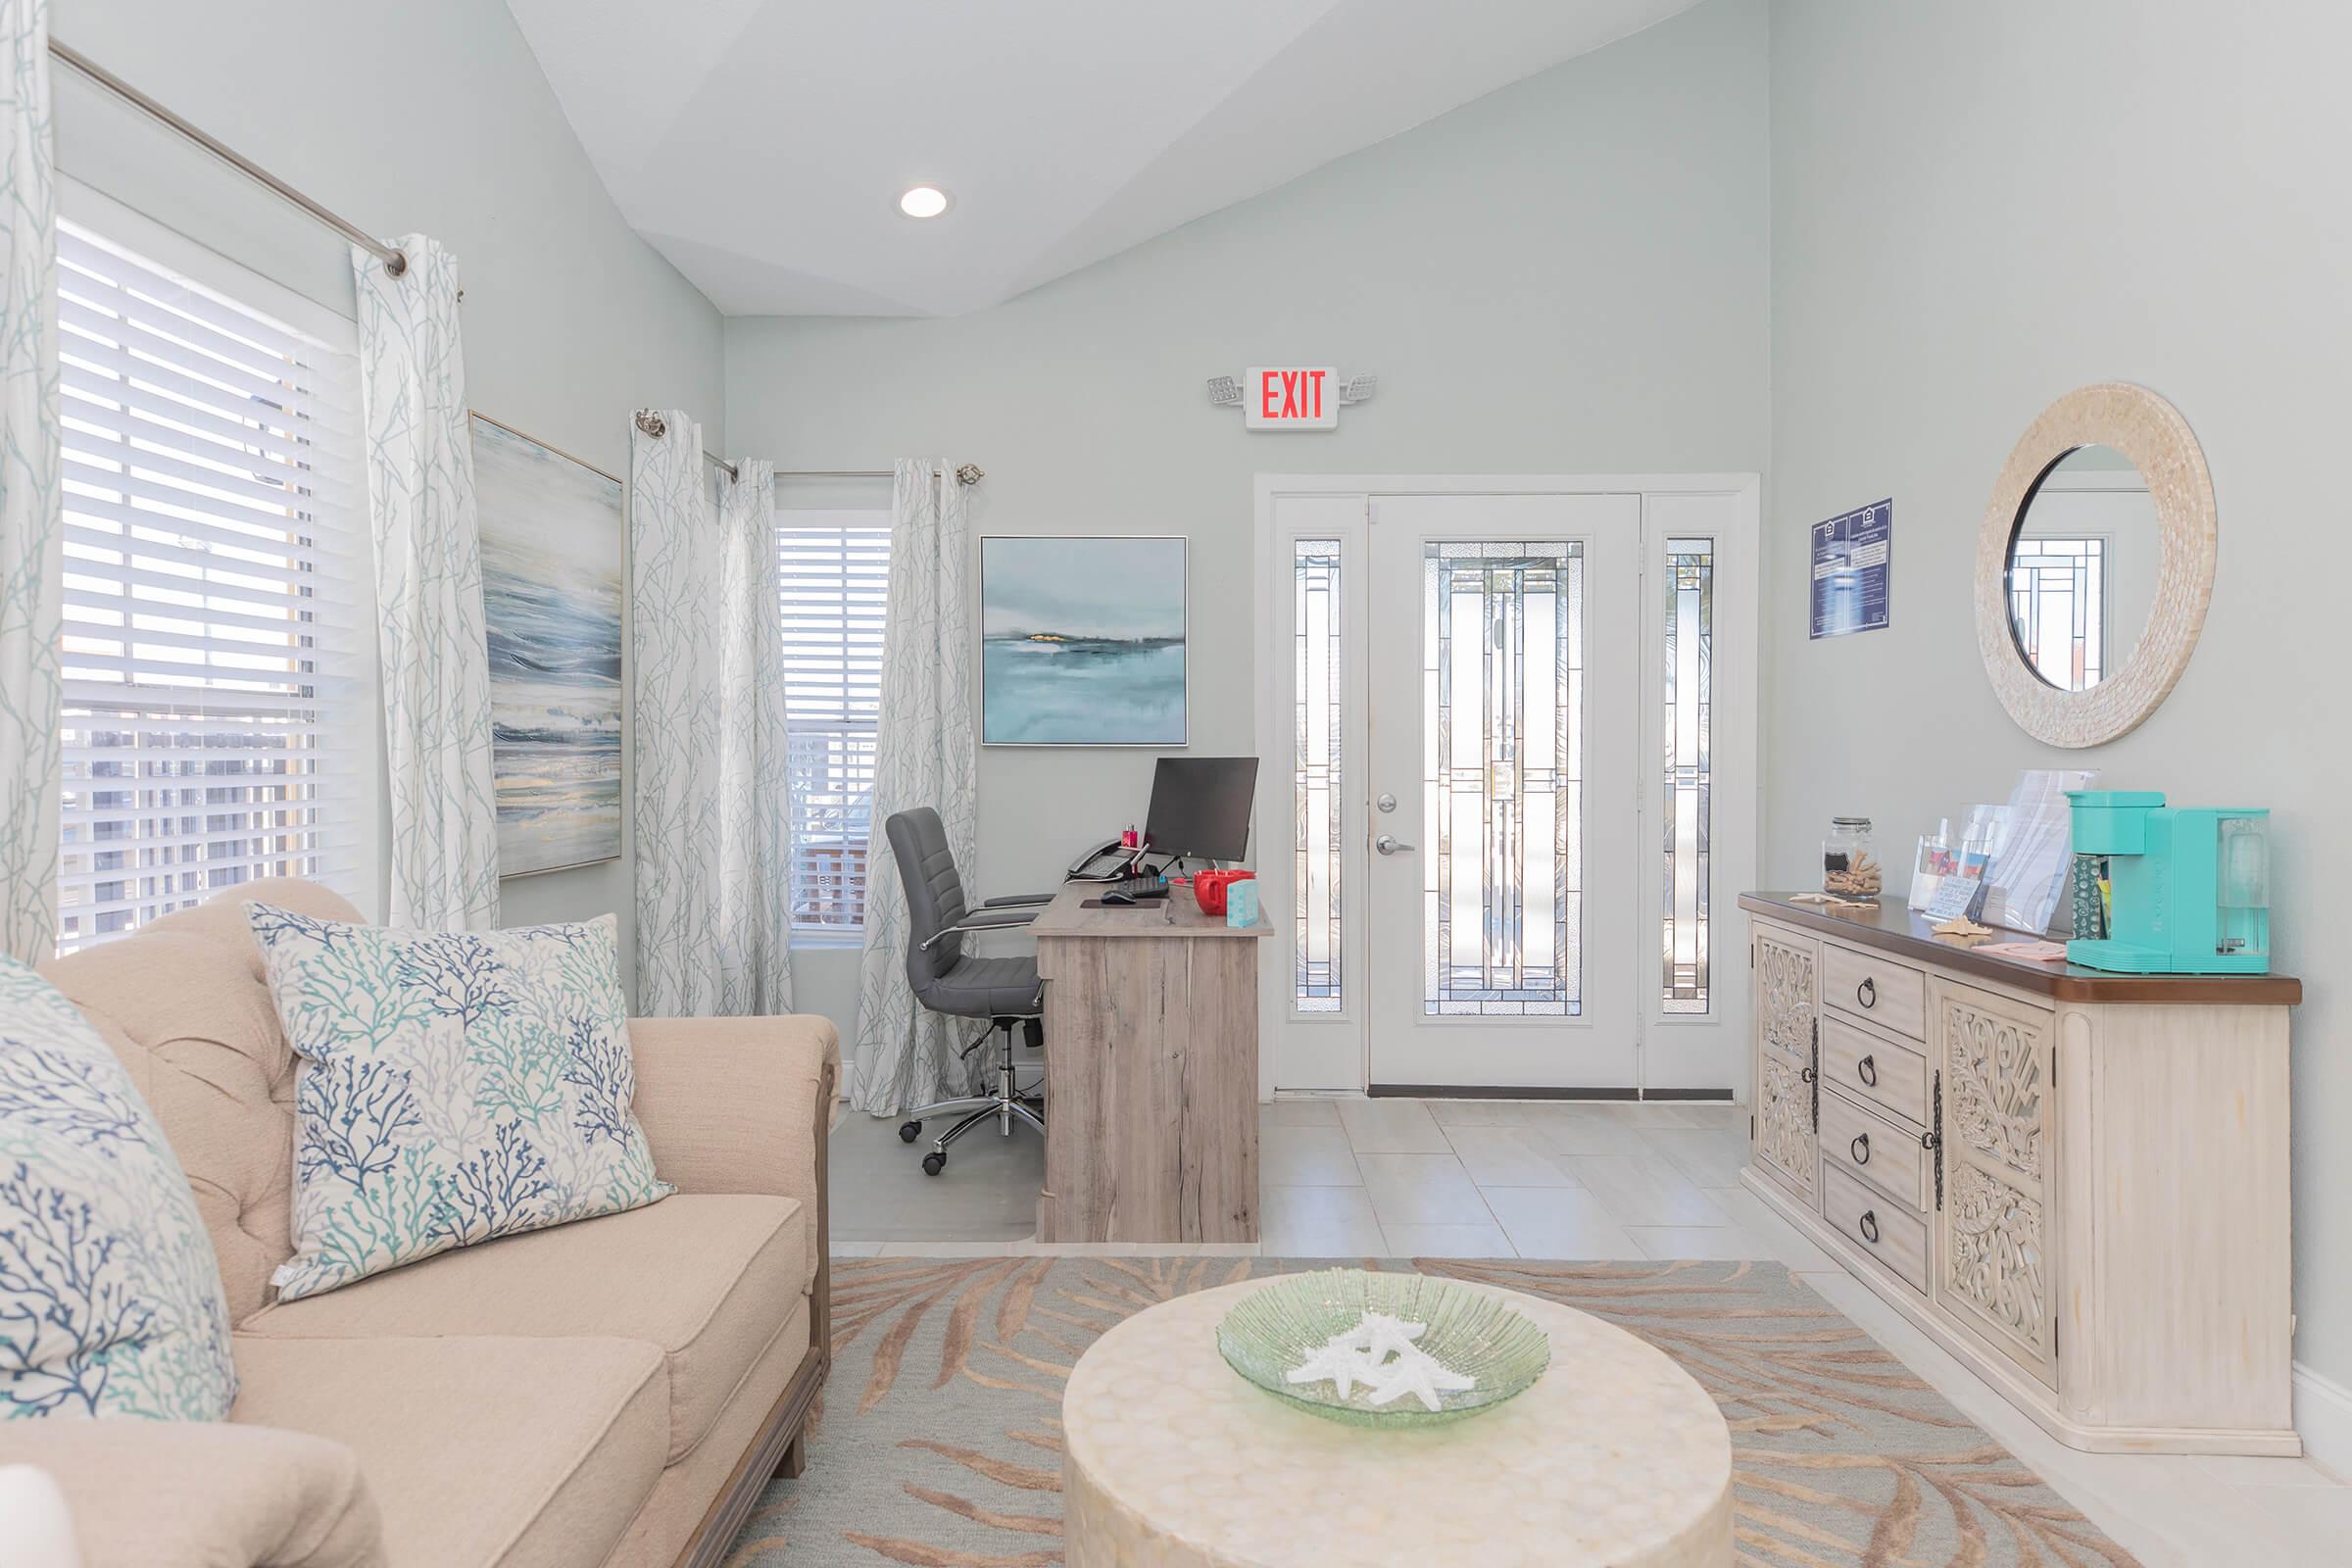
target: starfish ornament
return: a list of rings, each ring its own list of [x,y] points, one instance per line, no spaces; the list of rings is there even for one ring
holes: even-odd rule
[[[1385,1363],[1390,1356],[1417,1353],[1413,1342],[1422,1337],[1428,1326],[1424,1323],[1406,1321],[1388,1314],[1366,1311],[1355,1328],[1344,1337],[1351,1344],[1367,1351],[1375,1363]]]
[[[1328,1380],[1333,1384],[1339,1398],[1347,1400],[1355,1383],[1369,1384],[1380,1374],[1380,1368],[1362,1350],[1348,1343],[1349,1336],[1344,1335],[1336,1338],[1311,1354],[1297,1368],[1286,1373],[1286,1382],[1297,1385]]]
[[[1434,1357],[1410,1346],[1405,1352],[1382,1368],[1367,1394],[1368,1403],[1383,1407],[1409,1393],[1417,1396],[1427,1410],[1434,1412],[1442,1409],[1441,1391],[1464,1391],[1475,1387],[1475,1378],[1450,1371]]]

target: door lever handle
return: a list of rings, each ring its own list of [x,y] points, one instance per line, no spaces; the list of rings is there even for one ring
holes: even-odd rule
[[[1399,842],[1393,834],[1382,834],[1375,839],[1374,847],[1380,855],[1389,856],[1400,851],[1409,852],[1416,850],[1416,845]]]

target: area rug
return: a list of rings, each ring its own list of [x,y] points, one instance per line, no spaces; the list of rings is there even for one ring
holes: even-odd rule
[[[834,1364],[816,1416],[805,1477],[771,1485],[735,1546],[727,1568],[1038,1568],[1060,1563],[1060,1396],[1071,1364],[1102,1332],[1135,1311],[1176,1296],[1251,1277],[1330,1266],[1333,1260],[1035,1256],[836,1260],[833,1265]],[[1618,1323],[1674,1358],[1718,1399],[1735,1441],[1737,1560],[1747,1568],[2133,1566],[2135,1560],[1850,1321],[1776,1263],[1692,1262],[1633,1265],[1514,1260],[1392,1259],[1364,1264],[1484,1282],[1554,1299]]]

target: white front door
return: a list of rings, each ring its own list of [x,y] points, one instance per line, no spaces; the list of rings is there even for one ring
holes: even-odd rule
[[[1636,1084],[1633,754],[1638,729],[1631,665],[1638,642],[1639,495],[1372,496],[1369,547],[1371,623],[1368,771],[1373,854],[1365,886],[1370,966],[1369,1082],[1376,1087],[1610,1089]]]
[[[1260,876],[1287,942],[1268,942],[1261,1020],[1269,1089],[1700,1095],[1739,1091],[1744,984],[1712,963],[1713,932],[1738,885],[1752,881],[1755,485],[1737,478],[1548,487],[1347,489],[1330,481],[1260,481],[1264,624],[1275,653],[1260,682]]]

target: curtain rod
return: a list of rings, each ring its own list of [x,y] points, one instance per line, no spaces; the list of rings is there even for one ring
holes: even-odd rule
[[[62,63],[193,143],[384,262],[388,275],[401,277],[408,270],[408,259],[400,249],[386,244],[266,171],[211,135],[53,36],[49,40],[49,51]]]
[[[778,470],[773,471],[776,478],[893,478],[893,469],[834,470]],[[662,440],[667,432],[666,420],[658,410],[647,408],[636,412],[634,421],[637,428],[651,439]],[[968,487],[979,482],[986,474],[977,465],[968,463],[956,467],[954,474],[959,485]],[[738,465],[706,448],[703,457],[726,473],[731,480],[741,480]],[[930,475],[935,479],[941,477],[941,469],[933,468]]]
[[[896,475],[893,469],[822,470],[789,470],[777,469],[774,475],[779,478],[891,478]],[[963,464],[953,471],[959,484],[967,487],[976,483],[986,475],[975,464]],[[942,477],[942,470],[933,468],[930,475],[935,479]]]

